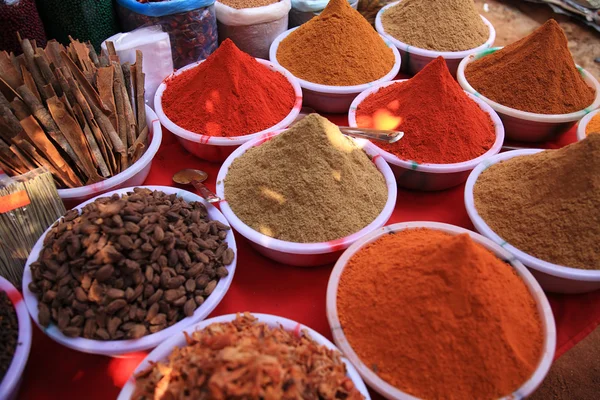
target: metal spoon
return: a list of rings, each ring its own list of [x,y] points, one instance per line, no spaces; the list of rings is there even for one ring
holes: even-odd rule
[[[173,175],[172,180],[176,183],[183,185],[187,185],[191,184],[198,190],[201,196],[210,203],[215,203],[220,201],[221,199],[206,186],[202,182],[206,180],[209,175],[205,172],[200,170],[192,169],[183,169]]]
[[[342,133],[349,136],[385,142],[388,143],[394,143],[401,139],[404,135],[404,132],[392,130],[381,130],[365,128],[356,128],[339,126],[339,128]],[[315,113],[316,111],[307,107],[303,107],[300,113],[292,123],[292,125],[311,113]]]

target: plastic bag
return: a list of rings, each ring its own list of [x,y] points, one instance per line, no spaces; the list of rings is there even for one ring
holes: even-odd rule
[[[168,34],[162,30],[161,26],[154,26],[137,29],[127,33],[120,33],[109,38],[106,40],[113,42],[117,53],[122,63],[128,62],[132,64],[136,62],[136,50],[142,51],[143,55],[143,69],[145,76],[145,101],[152,108],[154,108],[154,96],[157,89],[164,79],[173,72],[173,65],[170,40]],[[106,41],[102,43],[102,51],[107,52]]]
[[[69,35],[83,42],[88,41],[98,50],[103,40],[119,31],[117,20],[112,0],[37,0],[37,4],[40,15],[46,29],[47,37],[56,39],[63,44],[69,44]]]
[[[10,52],[20,53],[21,49],[17,36],[18,31],[22,38],[27,38],[32,40],[36,40],[36,44],[41,47],[44,47],[46,43],[46,37],[43,25],[37,10],[34,0],[0,0],[0,27],[2,27],[2,32],[0,35],[0,50],[4,50]]]
[[[194,62],[207,58],[218,47],[216,17],[215,13],[214,0],[173,0],[161,2],[140,3],[136,0],[117,0],[117,9],[120,21],[124,30],[129,31],[141,27],[160,25],[170,36],[173,64],[175,68],[180,68]]]
[[[292,6],[289,17],[289,28],[295,27],[307,22],[311,19],[320,14],[328,4],[329,0],[291,0]],[[354,9],[357,9],[358,1],[360,0],[347,0]]]
[[[242,9],[236,9],[219,2],[215,4],[218,23],[219,42],[221,42],[228,38],[232,40],[238,48],[254,57],[265,59],[269,59],[269,49],[275,38],[288,29],[288,14],[291,8],[291,4],[290,0],[283,0],[266,6]]]
[[[380,9],[396,0],[358,0],[358,10],[369,23],[374,26],[375,24],[375,19],[377,14],[380,10]]]

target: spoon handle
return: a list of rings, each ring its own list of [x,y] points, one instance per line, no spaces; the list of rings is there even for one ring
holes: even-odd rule
[[[200,181],[194,180],[190,183],[199,191],[201,197],[202,197],[210,203],[215,203],[221,201],[221,199],[206,186],[202,183]]]
[[[382,130],[363,128],[339,127],[340,131],[345,134],[350,136],[363,138],[381,141],[389,143],[394,143],[401,139],[404,135],[404,132],[397,131],[391,130]]]

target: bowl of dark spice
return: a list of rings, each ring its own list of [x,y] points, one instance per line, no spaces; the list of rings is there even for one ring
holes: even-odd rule
[[[468,214],[475,227],[480,233],[501,245],[527,266],[546,291],[562,293],[580,293],[600,289],[600,208],[600,134],[591,134],[585,139],[558,150],[518,150],[500,154],[485,161],[474,169],[467,182],[465,190],[465,203]]]
[[[112,356],[150,349],[184,328],[206,317],[220,303],[232,281],[236,265],[236,247],[233,234],[225,218],[217,209],[195,194],[175,188],[155,186],[117,190],[90,200],[70,211],[45,232],[35,245],[27,262],[23,280],[23,291],[28,310],[35,323],[51,338],[64,346],[83,352]]]
[[[396,143],[374,143],[390,166],[400,187],[417,190],[442,190],[464,183],[470,173],[482,160],[499,152],[504,139],[504,130],[501,120],[493,109],[477,97],[464,92],[451,75],[442,57],[438,57],[411,79],[388,82],[374,86],[360,94],[352,103],[349,114],[349,125],[353,127],[400,130],[406,134]]]
[[[242,146],[225,161],[217,177],[217,194],[222,198],[221,209],[233,228],[248,240],[260,253],[281,263],[300,266],[321,265],[335,261],[342,251],[364,234],[384,225],[391,216],[396,200],[397,189],[393,173],[374,145],[367,141],[352,139],[343,135],[337,126],[317,114],[310,114],[285,131],[265,135]]]
[[[18,393],[22,377],[29,355],[32,337],[32,330],[28,312],[22,297],[15,287],[8,281],[0,276],[0,399],[12,400],[17,398]]]
[[[118,400],[188,397],[198,399],[231,399],[235,398],[254,399],[346,399],[351,400],[370,399],[367,389],[359,374],[330,341],[315,331],[292,320],[272,315],[243,313],[215,317],[197,324],[160,345],[142,361],[120,393]]]
[[[528,270],[507,251],[492,241],[471,231],[451,225],[432,222],[408,222],[383,227],[365,236],[351,246],[340,258],[332,271],[327,290],[327,315],[335,343],[357,369],[367,384],[388,399],[414,400],[419,399],[522,399],[533,393],[543,380],[552,363],[556,344],[556,330],[550,305],[542,289]]]
[[[302,93],[299,83],[291,73],[272,62],[252,57],[238,49],[230,39],[226,39],[213,54],[206,59],[180,69],[167,78],[158,88],[155,97],[155,110],[162,125],[176,136],[185,149],[197,157],[211,161],[223,161],[239,146],[264,133],[285,128],[291,124],[298,115],[302,106]]]
[[[400,68],[401,58],[395,46],[378,34],[362,15],[350,6],[347,0],[330,0],[321,14],[299,27],[288,30],[277,37],[270,47],[270,60],[288,70],[298,79],[303,91],[305,105],[313,108],[318,111],[333,113],[346,113],[352,101],[360,92],[374,84],[391,80],[397,75]]]
[[[537,142],[550,140],[570,129],[587,114],[600,106],[600,86],[597,80],[587,71],[574,63],[564,32],[555,20],[550,20],[531,34],[503,48],[494,48],[468,56],[461,62],[457,75],[458,82],[468,92],[480,97],[498,113],[505,127],[507,138],[514,140],[528,142]]]
[[[477,12],[473,0],[452,0],[440,1],[418,0],[404,0],[388,4],[379,11],[376,17],[375,24],[377,31],[397,47],[403,60],[401,69],[406,73],[415,74],[437,57],[443,57],[452,75],[456,76],[458,67],[463,58],[473,53],[482,51],[493,46],[496,35],[493,25],[485,18]]]

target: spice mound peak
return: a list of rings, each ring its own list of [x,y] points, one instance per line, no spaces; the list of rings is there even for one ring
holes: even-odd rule
[[[493,145],[496,138],[494,125],[489,115],[480,108],[462,89],[451,75],[443,58],[439,57],[427,65],[416,75],[408,81],[396,83],[380,89],[361,102],[358,107],[356,120],[359,127],[383,129],[395,129],[405,132],[403,139],[393,144],[377,143],[378,147],[404,160],[411,160],[420,163],[446,164],[464,162],[477,158],[489,150]]]
[[[226,39],[217,50],[199,65],[169,79],[162,98],[163,111],[171,121],[180,127],[199,134],[220,137],[242,136],[262,131],[279,123],[289,114],[295,104],[295,95],[294,88],[284,75],[270,69],[236,47],[230,39]]]
[[[470,85],[486,97],[502,105],[523,111],[542,114],[565,114],[580,111],[591,105],[595,97],[594,90],[585,83],[571,56],[565,34],[559,25],[555,20],[550,20],[531,34],[491,54],[485,56],[469,64],[465,71],[466,78]]]
[[[383,77],[391,71],[395,62],[394,53],[363,16],[351,7],[347,0],[331,0],[323,12],[289,34],[279,45],[277,52],[277,61],[297,77],[313,83],[336,86],[350,86],[363,84],[375,81]]]
[[[545,261],[564,266],[582,269],[600,269],[600,223],[600,208],[600,134],[592,134],[585,139],[558,150],[547,150],[534,154],[515,157],[493,165],[484,171],[478,178],[474,188],[475,206],[479,214],[495,233],[519,250]]]
[[[429,50],[458,52],[473,49],[482,45],[488,40],[490,33],[489,29],[483,21],[476,9],[473,0],[447,0],[441,1],[419,0],[404,0],[385,11],[382,16],[382,22],[386,32],[395,38],[409,45]]]
[[[343,135],[337,126],[317,114],[311,114],[295,124],[289,129],[257,147],[253,147],[232,162],[224,182],[225,197],[235,215],[252,228],[262,234],[286,241],[301,243],[325,242],[347,236],[359,231],[375,220],[387,202],[388,192],[384,177],[367,155],[353,140]]]

